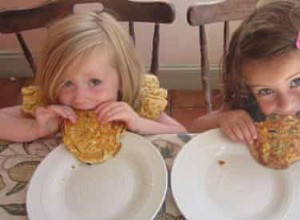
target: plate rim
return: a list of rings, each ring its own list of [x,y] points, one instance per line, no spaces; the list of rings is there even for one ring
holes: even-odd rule
[[[151,215],[150,219],[154,219],[157,214],[161,208],[165,200],[168,187],[168,173],[165,161],[160,152],[151,142],[151,141],[137,134],[131,132],[125,131],[121,137],[121,143],[124,138],[128,139],[126,140],[134,139],[142,144],[140,147],[145,147],[151,149],[152,155],[157,159],[156,164],[156,169],[158,168],[161,170],[158,172],[152,172],[158,175],[153,177],[153,181],[158,182],[163,184],[154,184],[157,186],[157,190],[162,192],[161,193],[153,203],[155,203],[155,208],[153,204],[151,211],[148,208],[140,210],[145,210],[143,214]],[[44,170],[48,163],[51,163],[51,160],[55,159],[56,155],[65,154],[64,151],[69,153],[67,156],[61,155],[63,157],[73,157],[77,164],[82,163],[76,159],[66,148],[63,143],[60,143],[48,154],[46,156],[39,164],[32,175],[28,184],[28,189],[26,195],[26,205],[27,215],[29,219],[35,219],[40,216],[35,216],[34,207],[32,206],[36,205],[35,199],[32,195],[43,191],[37,191],[35,186],[38,184],[39,177]],[[128,146],[122,146],[121,149],[123,148],[130,151],[134,150]],[[140,215],[142,213],[136,212]]]
[[[178,192],[181,190],[183,191],[186,189],[179,189],[178,185],[180,181],[178,181],[179,177],[177,177],[179,171],[178,170],[181,165],[182,158],[186,156],[191,149],[196,147],[194,147],[197,142],[200,148],[199,139],[203,139],[203,137],[210,135],[214,135],[215,139],[219,141],[224,140],[227,146],[231,141],[233,145],[244,145],[244,144],[232,141],[225,136],[219,128],[215,129],[212,129],[202,133],[198,134],[179,151],[174,161],[171,172],[171,178],[170,183],[173,197],[178,208],[182,214],[184,216],[188,219],[194,219],[204,218],[210,216],[195,216],[190,213],[190,210],[186,209],[181,200]],[[300,172],[299,170],[300,166],[300,161],[299,163],[295,163],[286,170],[282,171],[287,173],[286,174],[290,175],[294,182],[300,182]],[[296,214],[296,219],[299,219],[300,215],[300,211],[297,213],[292,213],[298,210],[295,207],[295,202],[293,197],[289,209],[280,219],[284,219],[289,220],[292,216],[294,220]],[[294,189],[295,193],[293,196],[299,198],[297,202],[300,202],[300,187],[295,184],[293,184]],[[234,220],[234,217],[227,217],[226,219]],[[264,168],[261,164],[262,168]],[[250,151],[249,154],[250,156]]]

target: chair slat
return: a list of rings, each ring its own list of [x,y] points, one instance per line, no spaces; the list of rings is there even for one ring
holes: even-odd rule
[[[24,39],[21,34],[22,33],[17,32],[16,35],[22,49],[25,57],[29,64],[31,69],[32,69],[33,72],[36,72],[36,66],[34,62],[32,54],[27,45]]]
[[[208,24],[223,22],[224,23],[223,36],[223,53],[221,54],[222,58],[223,58],[227,51],[229,42],[229,21],[237,20],[241,20],[247,17],[255,8],[258,0],[228,0],[221,2],[203,3],[199,3],[189,6],[187,10],[187,19],[188,23],[192,26],[199,26],[200,56],[201,54],[200,67],[201,81],[204,92],[204,99],[206,107],[206,111],[209,113],[212,109],[212,95],[210,79],[210,66],[208,56],[207,39],[205,26]]]
[[[154,27],[154,33],[152,45],[152,56],[150,72],[156,75],[158,74],[159,64],[159,49],[160,33],[160,27],[158,23],[156,23]]]
[[[204,92],[204,99],[207,112],[211,112],[212,110],[211,91],[210,77],[209,70],[209,63],[208,56],[207,41],[205,27],[204,25],[200,25],[199,28],[200,43],[201,65],[201,77],[202,85]]]
[[[227,1],[216,3],[206,4],[202,4],[194,5],[188,8],[187,15],[187,20],[190,25],[195,26],[212,23],[221,22],[227,20],[240,20],[244,18],[250,14],[255,8],[258,0],[227,0]]]
[[[154,1],[150,0],[146,2],[145,1],[141,2],[125,0],[58,0],[56,1],[48,1],[43,4],[30,8],[26,8],[15,10],[6,10],[0,11],[0,33],[16,33],[19,42],[25,56],[33,72],[35,72],[35,66],[32,55],[24,39],[21,34],[22,31],[45,27],[56,20],[73,13],[74,6],[83,3],[97,3],[101,4],[105,10],[112,11],[113,13],[119,21],[125,21],[129,22],[129,33],[135,43],[134,22],[146,22],[153,23],[154,27],[152,46],[151,71],[154,75],[158,73],[159,65],[158,58],[159,60],[159,23],[172,23],[175,18],[175,10],[172,3],[161,1]]]
[[[136,40],[135,39],[135,35],[134,22],[130,21],[128,22],[129,24],[129,33],[135,45]]]

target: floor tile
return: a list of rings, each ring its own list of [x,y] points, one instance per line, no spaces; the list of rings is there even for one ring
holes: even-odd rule
[[[20,100],[19,93],[22,86],[20,82],[18,81],[14,81],[7,79],[0,79],[0,86],[1,90],[0,95],[0,108],[2,108],[8,106],[16,105]]]
[[[203,106],[204,104],[202,91],[189,91],[175,90],[171,90],[170,92],[171,106],[174,107],[186,107]]]
[[[179,122],[188,129],[189,129],[193,121],[198,117],[207,113],[204,107],[178,107],[176,108],[172,108],[172,117]]]
[[[199,90],[193,91],[185,90],[187,91],[179,90],[172,90],[168,93],[170,93],[170,101],[171,101],[170,105],[173,107],[193,107],[197,106],[200,107],[204,107],[205,105],[203,92]],[[214,108],[219,107],[222,102],[222,95],[220,90],[213,90],[212,93],[212,103]]]

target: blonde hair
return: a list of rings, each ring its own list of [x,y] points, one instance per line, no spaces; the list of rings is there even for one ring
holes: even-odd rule
[[[142,77],[144,73],[142,65],[137,56],[134,46],[130,37],[120,24],[109,14],[106,12],[97,13],[91,12],[86,14],[74,14],[58,21],[49,28],[48,33],[38,64],[36,78],[36,84],[40,86],[43,97],[47,104],[58,104],[58,95],[64,75],[67,71],[68,67],[76,60],[83,62],[86,54],[90,53],[96,49],[105,49],[110,52],[111,63],[118,73],[120,78],[122,95],[121,100],[126,102],[136,109],[138,103]]]

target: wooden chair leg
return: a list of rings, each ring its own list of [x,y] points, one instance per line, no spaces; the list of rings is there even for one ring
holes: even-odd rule
[[[160,41],[159,33],[160,27],[158,23],[156,23],[154,27],[153,47],[152,52],[151,69],[150,71],[155,75],[158,75],[159,63],[158,57],[159,55],[159,39]]]
[[[199,34],[200,38],[199,40],[200,44],[201,62],[201,79],[203,88],[205,104],[207,112],[208,113],[212,112],[211,90],[210,77],[210,73],[207,48],[207,42],[205,28],[203,25],[200,25],[199,28]]]
[[[36,71],[36,66],[35,66],[33,58],[31,53],[26,43],[21,34],[17,32],[16,35],[22,49],[26,59],[28,62],[34,74]]]

